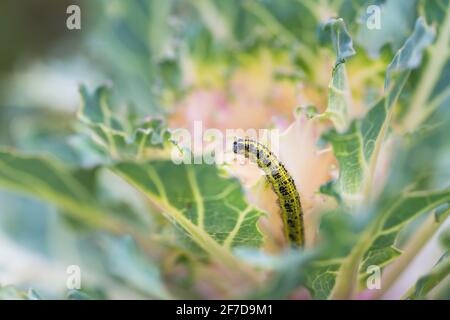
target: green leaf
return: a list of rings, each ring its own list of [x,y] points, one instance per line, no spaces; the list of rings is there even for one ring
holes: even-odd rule
[[[415,286],[410,289],[406,295],[406,299],[412,300],[425,299],[428,294],[438,285],[447,278],[450,274],[450,263],[449,254],[447,251],[440,259],[430,272],[430,273],[420,278],[415,285]]]
[[[113,129],[118,130],[122,130],[122,128],[118,121],[113,117],[110,108],[108,99],[109,91],[108,87],[104,86],[100,86],[95,89],[91,94],[86,87],[87,86],[82,85],[79,89],[80,94],[82,98],[81,103],[80,109],[78,115],[81,120],[85,122],[96,124],[102,124]]]
[[[393,107],[412,69],[418,66],[423,50],[432,41],[434,34],[431,28],[427,27],[423,19],[418,19],[414,31],[394,57],[386,72],[384,97],[372,107],[362,120],[354,120],[346,132],[339,133],[335,128],[324,134],[323,138],[331,144],[340,167],[339,176],[336,186],[340,190],[341,198],[348,203],[360,202],[367,193],[371,186],[379,150],[387,132],[392,115]]]
[[[419,214],[426,212],[448,202],[450,199],[450,188],[437,191],[415,191],[405,192],[401,199],[398,200],[393,207],[386,215],[386,219],[383,226],[383,231],[388,232],[400,229],[403,226],[414,218]]]
[[[116,230],[120,229],[116,221],[109,216],[105,215],[102,208],[97,202],[92,191],[92,186],[95,176],[90,170],[86,170],[92,174],[87,176],[78,170],[72,170],[65,167],[58,162],[47,157],[27,156],[21,155],[14,152],[0,151],[0,187],[6,188],[27,194],[47,201],[63,209],[63,212],[80,221],[87,225],[105,228],[111,230]]]
[[[336,65],[344,62],[356,53],[353,47],[353,42],[351,37],[347,30],[344,20],[341,18],[336,19],[332,18],[323,25],[322,32],[322,42],[326,36],[332,42],[334,49],[336,53]]]
[[[381,268],[387,265],[396,258],[401,255],[402,251],[392,246],[388,247],[377,249],[373,248],[368,252],[366,257],[361,268],[361,272],[366,272],[370,266],[375,265]]]
[[[320,193],[330,196],[334,198],[335,198],[338,203],[341,203],[342,200],[339,193],[336,189],[335,181],[333,181],[331,180],[325,184],[321,185],[319,189]]]
[[[324,262],[314,265],[312,269],[312,272],[308,273],[307,280],[307,286],[311,293],[314,299],[327,299],[330,295],[335,284],[336,278],[337,273],[339,269],[341,262]]]
[[[372,244],[371,248],[366,252],[365,257],[362,263],[361,274],[364,275],[367,268],[371,265],[377,265],[381,267],[387,264],[391,260],[398,256],[401,252],[396,248],[391,245],[393,245],[398,234],[397,230],[379,235],[376,239]]]
[[[396,75],[400,75],[406,71],[414,69],[420,66],[422,60],[423,52],[433,41],[435,37],[434,29],[427,26],[423,17],[419,17],[416,22],[414,31],[397,53],[388,67],[386,74],[386,79],[385,88],[390,88],[392,79]]]
[[[420,74],[420,77],[414,85],[414,91],[409,104],[406,110],[406,115],[402,118],[403,131],[407,133],[420,129],[420,125],[424,124],[431,115],[435,114],[437,110],[444,109],[448,105],[448,101],[450,97],[450,80],[449,82],[450,58],[448,54],[450,47],[450,1],[446,0],[440,1],[420,1],[419,11],[427,18],[428,23],[437,26],[437,37],[433,46],[429,49],[428,58]],[[436,119],[441,119],[439,114]]]
[[[134,119],[129,119],[129,122],[122,124],[112,114],[111,109],[108,103],[109,91],[106,86],[101,86],[90,93],[85,86],[80,86],[81,102],[81,106],[78,112],[78,118],[89,130],[93,140],[97,145],[103,149],[104,154],[108,155],[113,159],[118,159],[123,158],[128,159],[141,158],[147,148],[163,148],[164,144],[169,140],[170,134],[164,123],[161,119],[148,119],[143,122],[139,122]]]
[[[141,192],[165,214],[167,218],[184,231],[192,240],[212,257],[217,258],[225,263],[231,263],[233,259],[230,252],[231,248],[239,246],[258,247],[261,243],[262,237],[255,223],[263,213],[246,202],[239,182],[235,179],[221,177],[217,167],[210,165],[176,165],[170,161],[151,161],[146,163],[122,162],[112,166],[112,170],[122,177]]]
[[[338,131],[344,131],[349,126],[349,120],[348,111],[350,107],[350,91],[345,66],[345,61],[356,53],[353,47],[352,40],[347,30],[343,19],[332,19],[324,25],[323,30],[331,39],[336,53],[336,63],[334,67],[331,81],[328,87],[328,105],[326,111],[317,117],[321,119],[326,118],[331,119]]]
[[[340,134],[334,129],[324,134],[323,138],[331,144],[335,155],[339,163],[339,177],[335,185],[337,187],[333,190],[338,190],[339,198],[348,201],[350,197],[357,195],[362,191],[364,178],[366,173],[367,164],[364,158],[361,135],[361,123],[357,121],[354,121],[346,132]]]
[[[417,16],[416,10],[418,0],[388,0],[386,1],[366,1],[363,10],[366,11],[369,5],[375,5],[379,7],[380,28],[369,28],[368,23],[376,20],[376,12],[364,12],[358,30],[356,37],[357,43],[365,49],[370,56],[375,57],[379,56],[381,49],[388,44],[394,52],[400,47],[413,28],[415,20]]]

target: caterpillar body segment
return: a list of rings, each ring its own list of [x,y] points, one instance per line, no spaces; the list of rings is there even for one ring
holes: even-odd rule
[[[281,216],[283,223],[284,234],[288,242],[292,246],[304,246],[304,236],[303,213],[299,195],[293,179],[285,168],[271,151],[264,145],[256,141],[249,138],[237,138],[233,144],[233,153],[242,155],[258,165],[264,172],[269,183],[277,196],[281,211]]]

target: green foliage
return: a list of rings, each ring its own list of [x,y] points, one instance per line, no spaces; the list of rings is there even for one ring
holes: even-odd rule
[[[162,148],[164,144],[170,136],[162,120],[158,119],[151,119],[144,121],[140,121],[131,115],[124,124],[113,115],[108,100],[109,96],[107,87],[103,86],[99,87],[91,94],[86,87],[82,86],[80,91],[82,102],[78,115],[81,122],[87,126],[92,136],[92,140],[95,142],[105,155],[113,159],[126,158],[141,158],[146,148]]]
[[[210,165],[175,165],[170,161],[156,161],[145,163],[136,163],[124,162],[114,165],[113,170],[142,192],[147,198],[161,208],[165,214],[186,232],[194,242],[214,256],[214,249],[209,247],[219,244],[228,249],[237,246],[243,246],[258,247],[261,243],[262,237],[256,227],[256,222],[262,213],[247,203],[242,193],[241,188],[237,180],[221,177],[218,169]]]
[[[359,201],[371,184],[371,177],[374,172],[380,147],[384,139],[391,120],[393,107],[397,100],[409,75],[410,70],[416,67],[420,61],[423,49],[430,44],[433,38],[433,33],[426,25],[423,19],[418,19],[414,31],[397,53],[386,71],[385,86],[385,94],[367,113],[363,119],[355,120],[346,132],[340,133],[333,129],[324,135],[324,139],[330,142],[341,168],[337,185],[341,192],[341,197],[350,201]],[[330,99],[329,104],[342,104]]]
[[[96,176],[91,173],[88,180],[78,180],[80,173],[65,167],[60,163],[49,158],[19,155],[13,152],[3,151],[0,154],[1,163],[0,168],[0,182],[2,186],[38,197],[50,202],[56,204],[67,213],[89,224],[96,226],[102,225],[104,223],[109,224],[99,209],[99,205],[93,196],[91,187]]]
[[[331,38],[336,54],[336,62],[333,71],[332,77],[328,89],[328,103],[327,110],[317,118],[330,118],[334,123],[336,129],[342,131],[346,130],[349,124],[350,93],[349,89],[347,76],[345,66],[345,61],[354,55],[355,51],[353,47],[353,43],[351,38],[342,19],[333,19],[323,26],[323,32]]]
[[[111,1],[89,3],[97,19],[88,22],[92,32],[81,40],[90,66],[115,85],[79,86],[80,104],[75,117],[73,110],[49,111],[47,105],[29,115],[30,109],[10,107],[1,97],[0,181],[2,205],[0,216],[0,245],[10,246],[9,237],[17,242],[12,251],[35,262],[28,252],[38,247],[46,270],[57,270],[74,261],[87,271],[83,289],[49,288],[41,281],[0,287],[0,299],[38,299],[45,298],[88,299],[135,298],[169,299],[178,298],[237,298],[282,299],[286,298],[351,299],[365,293],[368,267],[376,264],[383,271],[381,297],[392,287],[416,255],[448,219],[450,198],[449,172],[450,1],[227,1]],[[282,248],[266,230],[270,215],[257,205],[273,200],[257,194],[239,179],[230,175],[227,166],[203,164],[175,164],[170,158],[173,147],[171,123],[192,119],[194,110],[184,110],[186,97],[218,95],[222,105],[212,105],[211,122],[220,123],[230,106],[260,103],[240,86],[249,79],[232,78],[233,73],[245,74],[246,62],[255,59],[260,65],[250,67],[260,78],[270,63],[270,87],[281,78],[284,85],[301,89],[301,103],[323,99],[323,105],[307,108],[308,119],[301,123],[301,130],[322,132],[320,141],[301,141],[309,145],[319,144],[332,152],[336,162],[337,179],[328,181],[315,191],[312,208],[305,207],[305,215],[317,215],[318,227],[308,220],[307,233],[318,232],[318,237],[305,248]],[[411,279],[411,287],[402,298],[425,299],[448,296],[449,231],[442,231],[443,256],[430,272],[419,279]],[[367,29],[368,5],[379,5],[383,13],[380,30]],[[257,85],[267,79],[253,79],[251,89],[263,91]],[[278,100],[267,94],[262,100],[272,106]],[[300,150],[305,146],[296,140],[288,148]],[[329,167],[311,175],[330,176]],[[205,101],[186,99],[195,107]],[[239,112],[230,117],[240,123]],[[303,181],[297,181],[302,195]]]

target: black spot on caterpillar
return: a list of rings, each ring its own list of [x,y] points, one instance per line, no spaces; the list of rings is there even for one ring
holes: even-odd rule
[[[278,197],[284,229],[284,234],[289,244],[295,246],[304,246],[304,234],[303,213],[299,195],[293,179],[285,168],[268,148],[262,144],[254,140],[247,138],[239,138],[233,142],[233,153],[242,155],[258,165],[264,172],[269,183]]]

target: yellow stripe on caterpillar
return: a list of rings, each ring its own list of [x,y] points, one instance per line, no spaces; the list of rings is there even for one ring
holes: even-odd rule
[[[249,138],[237,138],[233,144],[233,153],[242,155],[258,165],[264,172],[268,181],[271,185],[273,190],[277,195],[281,211],[281,215],[283,223],[284,234],[289,244],[293,246],[304,246],[304,234],[303,213],[299,195],[293,179],[285,168],[271,151],[264,145],[256,141]]]

